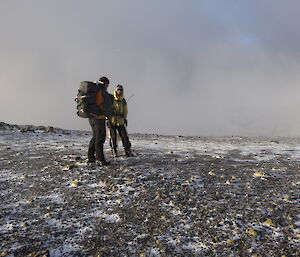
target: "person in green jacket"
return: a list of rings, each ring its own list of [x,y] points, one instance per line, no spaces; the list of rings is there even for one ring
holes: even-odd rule
[[[113,111],[112,115],[109,120],[110,131],[111,139],[112,146],[114,155],[117,156],[117,130],[121,138],[123,146],[127,157],[133,156],[132,152],[131,151],[131,144],[126,130],[127,122],[127,118],[128,112],[127,103],[124,97],[123,85],[117,85],[117,86],[113,94]]]

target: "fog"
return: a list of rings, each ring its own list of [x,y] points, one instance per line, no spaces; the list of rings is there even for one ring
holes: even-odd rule
[[[300,130],[300,86],[300,62],[299,1],[262,0],[242,1],[233,0],[225,1],[201,1],[157,0],[149,1],[125,0],[121,1],[29,0],[1,0],[0,5],[0,87],[1,91],[0,112],[0,121],[16,124],[50,125],[70,129],[90,129],[87,120],[76,116],[76,105],[74,101],[80,82],[84,80],[96,80],[105,74],[111,81],[108,91],[112,92],[117,84],[123,84],[126,99],[133,95],[128,103],[129,112],[128,121],[128,132],[193,135],[205,136],[209,135],[276,136],[300,136]]]

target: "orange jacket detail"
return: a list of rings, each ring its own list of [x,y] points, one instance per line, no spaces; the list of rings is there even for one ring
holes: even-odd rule
[[[103,103],[104,105],[103,101],[104,103],[102,92],[100,89],[96,95],[96,103],[99,107],[100,106],[101,109],[103,109]],[[100,115],[96,117],[94,118],[96,119],[105,119],[105,115]]]

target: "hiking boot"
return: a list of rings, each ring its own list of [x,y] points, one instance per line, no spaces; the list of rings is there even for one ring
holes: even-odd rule
[[[96,162],[98,166],[106,166],[110,165],[111,162],[107,161],[98,161]]]
[[[113,152],[113,157],[118,157],[117,149],[114,149]]]
[[[86,161],[87,165],[90,165],[88,166],[95,164],[97,162],[94,160],[88,160]]]
[[[133,155],[131,151],[126,151],[126,156],[128,157],[132,157]]]

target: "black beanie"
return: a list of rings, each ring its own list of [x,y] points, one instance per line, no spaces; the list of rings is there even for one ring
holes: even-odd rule
[[[116,89],[119,90],[117,89],[123,90],[123,86],[121,85],[117,85]]]
[[[103,76],[99,79],[99,82],[103,82],[101,83],[108,85],[109,83],[109,79],[107,77]]]

